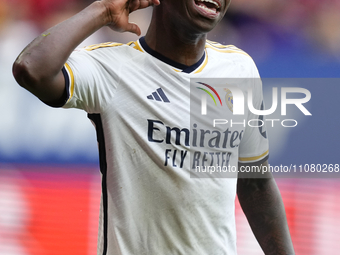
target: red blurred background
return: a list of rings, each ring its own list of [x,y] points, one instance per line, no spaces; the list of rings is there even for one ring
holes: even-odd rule
[[[36,167],[20,165],[15,168],[3,169],[0,178],[0,254],[31,255],[75,255],[96,254],[96,249],[100,196],[100,187],[99,170],[95,167],[77,166],[63,167],[41,166]],[[282,194],[286,209],[289,227],[297,254],[319,254],[336,255],[340,249],[340,243],[338,242],[340,221],[339,214],[340,209],[339,182],[332,180],[296,179],[278,179],[277,181]],[[240,255],[253,254],[263,254],[252,233],[244,215],[236,200],[236,218],[238,238],[238,251]]]
[[[7,255],[89,255],[96,254],[96,249],[100,194],[100,174],[97,166],[98,154],[94,130],[84,112],[49,108],[18,86],[12,77],[11,67],[16,57],[27,44],[46,29],[71,16],[89,4],[93,0],[0,0],[0,163],[0,255]],[[283,1],[261,0],[233,0],[231,7],[222,23],[209,35],[209,39],[226,44],[234,44],[248,52],[255,59],[262,77],[339,77],[340,63],[340,2],[336,0],[295,0]],[[340,181],[331,179],[290,179],[282,178],[277,180],[286,208],[288,221],[297,255],[337,255],[340,250]],[[274,143],[286,142],[286,146],[271,154],[270,163],[280,164],[283,157],[294,163],[305,152],[303,164],[340,163],[329,161],[338,158],[338,140],[339,120],[336,103],[332,103],[333,113],[327,116],[328,109],[320,109],[326,100],[316,102],[313,115],[319,108],[325,117],[325,127],[320,125],[320,121],[314,121],[312,126],[291,132],[290,136],[278,134]],[[238,250],[240,255],[263,254],[258,245],[236,200],[236,214],[238,234]],[[127,42],[138,38],[134,35],[115,33],[104,27],[81,45],[86,45],[107,41]],[[146,32],[150,16],[150,9],[133,14],[132,20],[141,26],[142,33]],[[309,153],[316,145],[324,154],[311,159]],[[318,130],[317,135],[307,135],[309,130]],[[312,93],[319,99],[320,94]]]

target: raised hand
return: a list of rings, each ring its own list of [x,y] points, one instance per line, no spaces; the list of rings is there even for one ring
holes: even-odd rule
[[[66,99],[65,86],[65,80],[61,70],[63,66],[74,49],[85,39],[103,26],[108,26],[113,30],[122,32],[126,31],[141,35],[140,28],[135,24],[129,22],[129,15],[131,12],[151,6],[160,4],[160,0],[103,0],[101,1],[96,1],[79,13],[49,29],[32,41],[22,52],[16,60],[13,66],[13,74],[19,84],[34,94],[44,102],[54,106],[60,106],[64,104]]]
[[[129,15],[130,13],[139,9],[143,9],[153,5],[159,5],[161,0],[102,0],[101,3],[106,7],[107,13],[109,20],[108,26],[115,31],[122,32],[131,32],[137,34],[138,36],[141,34],[141,30],[137,24],[129,22]]]

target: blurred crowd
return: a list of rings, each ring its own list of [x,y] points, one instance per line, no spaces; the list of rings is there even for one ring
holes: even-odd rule
[[[314,0],[256,0],[252,1],[246,0],[236,0],[232,2],[229,14],[227,18],[233,28],[240,33],[244,30],[254,32],[254,37],[268,36],[266,44],[274,43],[281,48],[298,47],[304,48],[309,47],[313,50],[328,54],[340,60],[340,1],[336,0],[326,0],[322,1]]]

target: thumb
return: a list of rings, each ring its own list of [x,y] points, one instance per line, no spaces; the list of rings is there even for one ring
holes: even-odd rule
[[[142,35],[141,34],[141,31],[139,27],[136,23],[132,22],[131,22],[127,24],[126,31],[129,32],[134,33],[138,36]]]
[[[156,6],[160,4],[160,0],[152,0],[152,4]]]

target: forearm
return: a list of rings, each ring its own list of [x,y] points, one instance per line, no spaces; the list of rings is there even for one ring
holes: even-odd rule
[[[40,98],[45,96],[39,94],[39,93],[43,94],[44,89],[39,87],[45,86],[46,84],[53,83],[68,58],[74,49],[85,39],[97,30],[108,23],[107,14],[104,5],[99,2],[94,2],[84,10],[67,20],[47,30],[30,43],[21,53],[18,57],[13,66],[13,73],[19,84],[29,90]]]
[[[254,234],[265,254],[281,255],[294,254],[294,250],[291,239],[287,223],[285,211],[281,196],[275,181],[273,178],[260,179],[252,178],[250,179],[239,179],[238,181],[237,190],[239,201]]]

